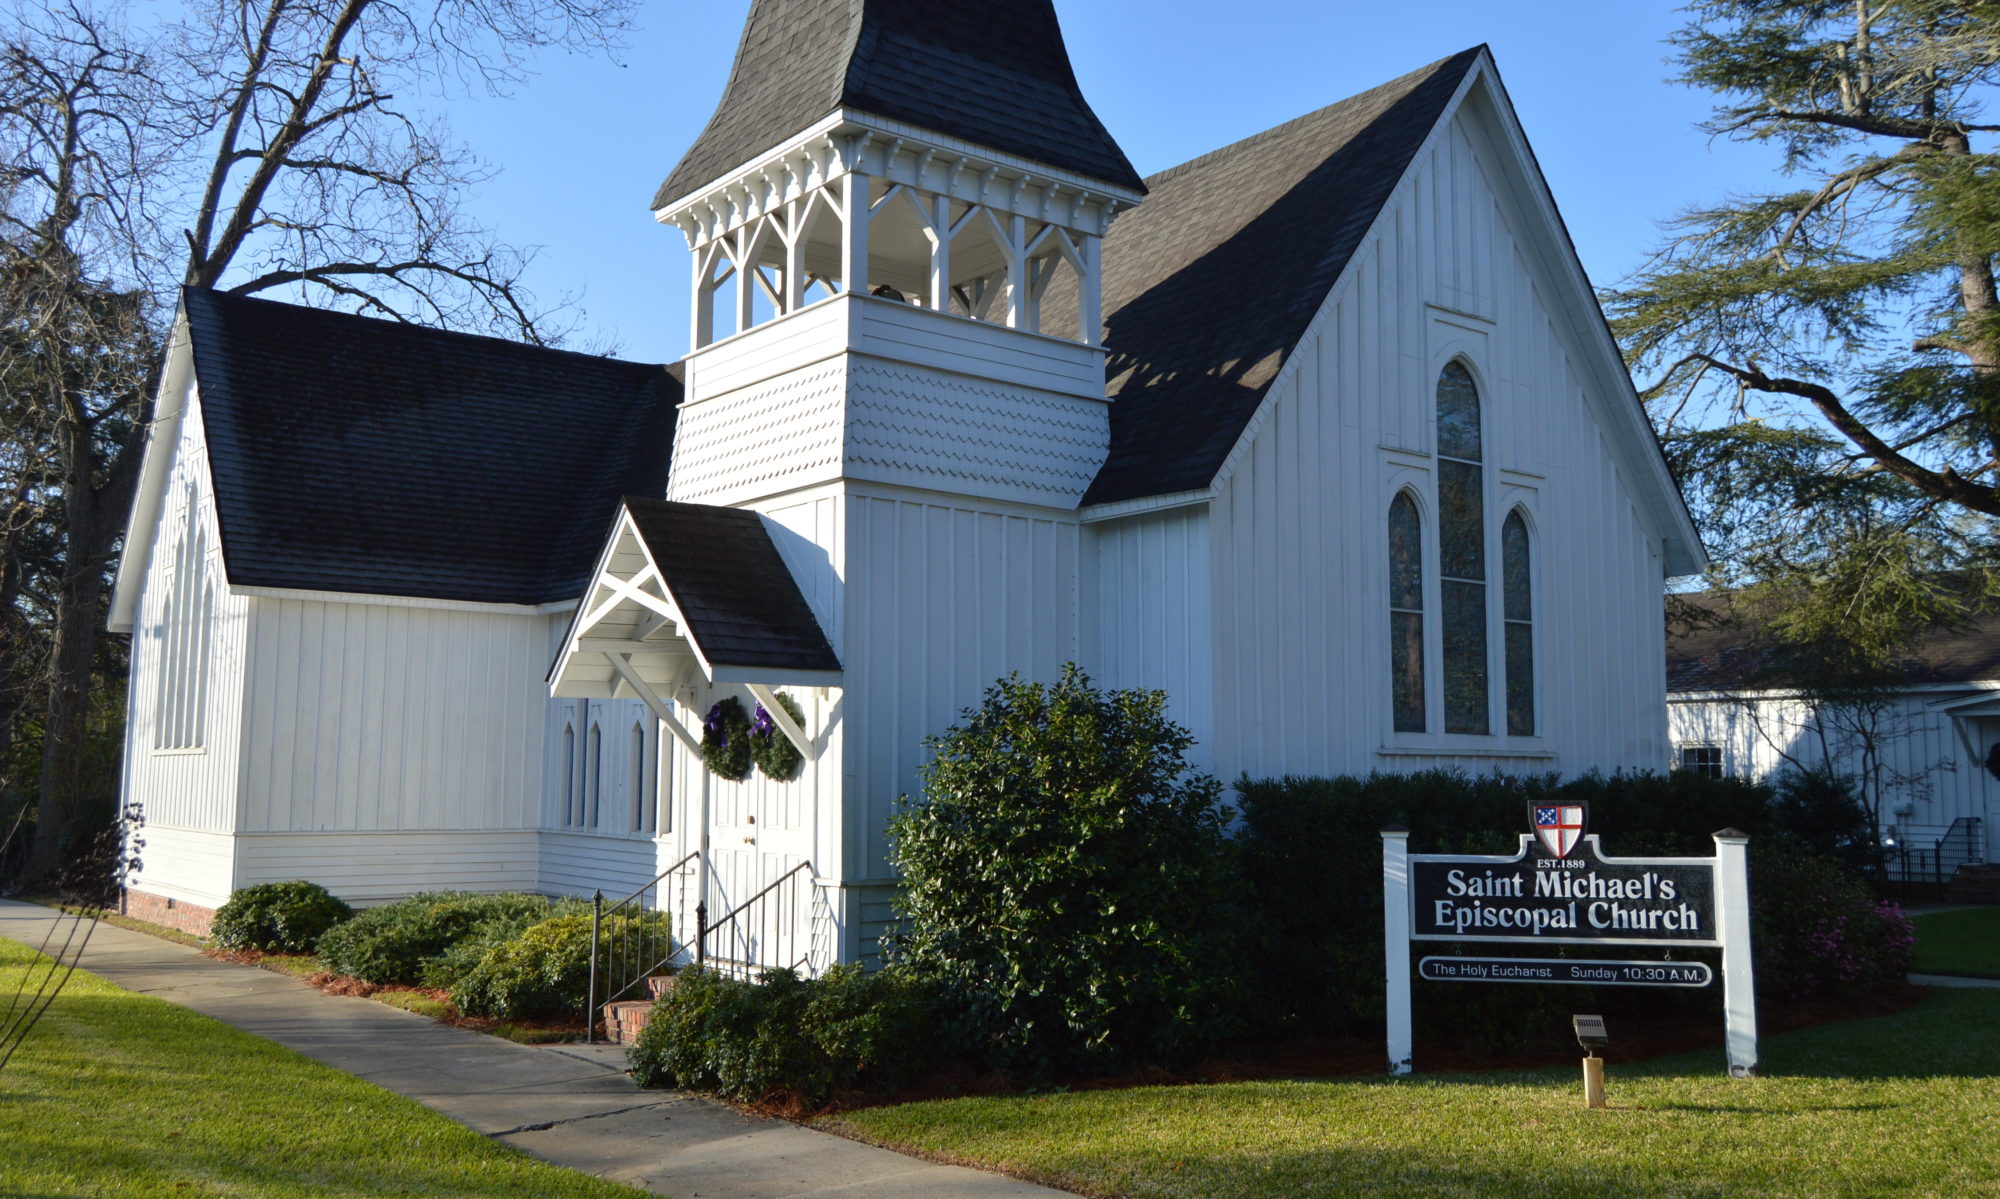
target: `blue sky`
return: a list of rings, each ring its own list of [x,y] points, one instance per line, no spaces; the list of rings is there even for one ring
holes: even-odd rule
[[[1480,42],[1488,42],[1593,282],[1612,285],[1635,268],[1659,238],[1657,221],[1689,206],[1769,185],[1776,156],[1762,148],[1711,140],[1695,127],[1709,113],[1711,96],[1669,82],[1664,39],[1684,22],[1676,5],[1659,0],[1202,0],[1056,0],[1084,95],[1143,174],[1161,170]],[[556,54],[539,60],[539,76],[507,99],[454,100],[443,113],[474,152],[502,172],[476,195],[472,214],[515,244],[540,247],[530,281],[543,300],[577,294],[586,316],[578,341],[646,361],[674,360],[686,352],[687,255],[679,233],[654,223],[646,206],[654,189],[709,117],[721,92],[749,0],[705,4],[652,0],[619,60]]]

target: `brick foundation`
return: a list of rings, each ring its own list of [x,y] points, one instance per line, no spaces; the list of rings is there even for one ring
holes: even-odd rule
[[[215,909],[128,888],[124,892],[120,913],[132,918],[200,937],[208,937]]]

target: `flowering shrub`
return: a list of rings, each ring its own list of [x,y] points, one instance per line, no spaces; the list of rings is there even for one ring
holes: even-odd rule
[[[1753,941],[1760,996],[1778,999],[1797,999],[1824,992],[1864,988],[1903,980],[1910,967],[1915,938],[1910,922],[1897,905],[1878,902],[1865,884],[1842,870],[1836,861],[1777,843],[1752,849]]]

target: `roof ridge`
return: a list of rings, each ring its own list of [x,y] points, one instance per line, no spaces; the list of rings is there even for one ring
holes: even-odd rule
[[[1358,93],[1353,94],[1278,124],[1215,148],[1196,157],[1147,176],[1145,180],[1149,186],[1157,181],[1164,182],[1209,164],[1220,157],[1236,153],[1250,146],[1274,139],[1338,110],[1357,105],[1373,96],[1407,85],[1407,90],[1412,90],[1441,69],[1459,59],[1470,61],[1488,48],[1485,42],[1440,59]]]
[[[614,354],[598,354],[490,334],[483,334],[413,321],[397,320],[213,288],[184,285],[180,288],[183,309],[189,296],[197,295],[229,305],[267,305],[337,322],[365,322],[370,331],[397,330],[420,336],[473,341],[547,355],[561,355],[586,361],[644,368],[670,369],[681,362],[655,362],[624,358]]]

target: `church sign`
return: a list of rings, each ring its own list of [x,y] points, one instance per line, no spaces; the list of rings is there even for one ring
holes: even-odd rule
[[[1385,923],[1390,1069],[1397,1074],[1410,1070],[1410,953],[1412,942],[1503,943],[1529,948],[1546,945],[1645,945],[1668,951],[1684,947],[1721,947],[1730,1072],[1740,1076],[1754,1071],[1756,1037],[1749,940],[1747,837],[1730,829],[1715,835],[1715,857],[1623,858],[1604,855],[1597,836],[1586,832],[1587,806],[1580,803],[1531,803],[1527,811],[1529,829],[1513,855],[1410,854],[1405,829],[1383,830]],[[1705,987],[1714,975],[1705,963],[1564,958],[1425,956],[1417,975],[1429,981]]]
[[[1585,804],[1530,805],[1536,838],[1524,838],[1521,853],[1510,857],[1413,855],[1410,864],[1411,940],[1520,941],[1566,943],[1720,945],[1715,921],[1714,888],[1715,859],[1607,859],[1601,855],[1596,837],[1582,834]]]

